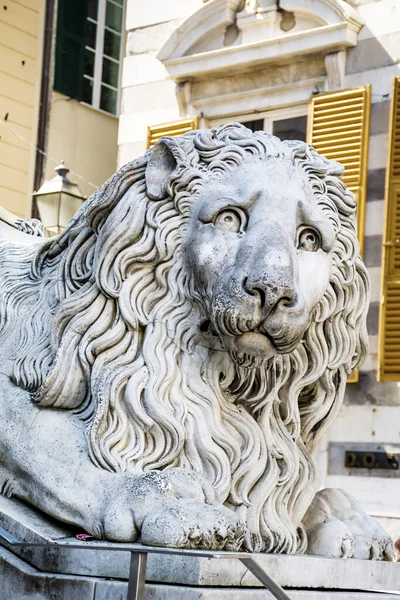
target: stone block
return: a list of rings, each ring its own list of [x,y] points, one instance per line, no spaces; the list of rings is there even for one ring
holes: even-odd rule
[[[212,588],[212,589],[187,588],[171,586],[164,586],[148,585],[146,588],[146,600],[275,600],[274,596],[269,592],[265,590],[250,590],[236,589],[232,590]],[[297,590],[286,590],[286,592],[292,600],[400,600],[400,594],[391,595],[357,592],[344,592]]]
[[[384,203],[383,199],[378,201],[372,201],[367,203],[366,213],[365,232],[365,236],[376,235],[383,235],[384,209]]]
[[[376,169],[372,169],[368,170],[367,185],[367,201],[383,200],[384,198],[385,181],[386,167],[384,168]]]
[[[172,33],[181,24],[181,19],[174,19],[174,20],[135,29],[127,33],[127,38],[126,53],[128,56],[132,55],[145,53],[150,54],[156,54]]]
[[[30,565],[4,548],[0,548],[0,578],[2,585],[2,600],[76,600],[126,600],[127,581],[113,581],[110,577],[126,579],[128,574],[129,557],[128,553],[68,549],[64,551],[46,549],[38,563],[37,549],[29,555]],[[397,574],[397,564],[352,560],[330,559],[304,556],[256,555],[256,559],[279,584],[287,587],[289,596],[294,600],[384,600],[388,594],[355,591],[360,588],[388,590],[395,585]],[[191,557],[175,557],[154,554],[149,556],[146,590],[145,600],[273,600],[272,595],[264,589],[238,560],[210,560]],[[17,501],[0,497],[0,524],[16,535],[31,541],[44,541],[49,536],[59,539],[70,533],[68,529],[57,525],[48,518],[41,519],[41,514]],[[390,595],[391,600],[400,600],[400,595]],[[19,554],[27,550],[15,549]]]
[[[379,336],[377,335],[369,335],[369,348],[370,352],[375,353],[379,352],[378,351],[379,343]]]
[[[104,580],[96,586],[95,593],[93,600],[127,600],[127,583],[124,581],[108,581]],[[145,586],[146,590],[146,599],[150,597],[151,599],[151,584],[148,584]]]
[[[348,385],[346,391],[345,398],[345,402],[349,404],[362,405],[368,404],[374,406],[400,406],[400,390],[397,382],[377,382],[375,372],[369,372],[367,373],[360,373],[360,378],[357,385]],[[378,336],[369,336],[374,338],[378,339]],[[374,349],[370,348],[371,352]]]
[[[368,169],[379,169],[386,168],[387,159],[388,139],[388,134],[379,134],[377,135],[370,136],[369,145]]]
[[[366,359],[360,368],[360,373],[368,373],[373,372],[373,376],[376,377],[377,364],[379,339],[379,335],[369,335],[369,348],[368,353]],[[359,386],[349,385],[347,389]]]
[[[363,259],[365,264],[368,268],[375,267],[381,267],[382,255],[382,244],[383,242],[382,235],[372,235],[370,236],[365,236],[364,241],[364,254]]]
[[[388,132],[389,126],[390,100],[389,98],[376,102],[372,102],[371,107],[370,134],[370,135],[374,135]]]
[[[126,553],[107,552],[103,553],[87,550],[82,551],[77,549],[47,548],[22,548],[14,547],[13,552],[40,570],[46,572],[52,572],[68,574],[113,577],[123,577],[128,578],[130,555]],[[0,495],[0,527],[3,527],[17,538],[27,542],[40,543],[69,538],[72,533],[68,528],[44,515],[35,509],[15,499],[11,500]]]
[[[378,367],[378,358],[376,352],[374,355],[373,353],[369,352],[364,362],[360,368],[360,373],[365,372],[376,372]]]
[[[76,600],[74,599],[91,600],[94,598],[96,584],[96,580],[88,578],[83,578],[75,576],[65,576],[41,573],[5,549],[0,546],[0,565],[1,599],[6,600]]]
[[[396,565],[385,562],[320,558],[311,556],[291,555],[258,554],[253,556],[279,584],[290,588],[331,589],[358,589],[363,588],[389,590],[393,588],[397,574]],[[246,588],[256,595],[255,588],[261,585],[237,559],[212,560],[194,557],[150,554],[148,558],[147,579],[155,584],[195,586],[202,588],[232,588],[232,597],[239,586],[242,594]],[[63,574],[64,578],[71,576],[87,577],[127,579],[129,571],[129,552],[80,550],[71,548],[64,549],[59,548],[31,549],[12,548],[20,558],[29,561],[32,574],[38,569],[50,577],[53,573]],[[36,542],[62,538],[71,534],[68,529],[54,525],[50,519],[44,517],[41,529],[41,513],[16,500],[0,497],[0,525],[21,539]],[[110,591],[104,583],[99,600],[117,599],[123,587]],[[160,595],[149,595],[151,599],[168,597]],[[207,595],[198,597],[213,598]]]
[[[371,303],[380,302],[381,286],[381,266],[376,266],[374,267],[369,267],[368,270],[370,276],[371,288],[371,297],[370,299]]]
[[[344,405],[341,410],[338,418],[329,433],[329,441],[342,442],[354,442],[356,439],[358,443],[369,442],[379,443],[381,442],[390,443],[400,443],[399,427],[400,417],[400,405],[394,406],[382,406],[364,405],[360,406],[352,405]],[[348,391],[353,386],[347,386]],[[398,506],[396,513],[400,514]],[[367,500],[366,496],[363,500]]]
[[[400,56],[399,47],[400,49],[400,31],[392,33],[376,38],[370,38],[359,42],[355,47],[348,50],[346,65],[346,75],[379,68],[390,66],[399,62]]]
[[[379,306],[380,306],[379,302],[375,302],[370,304],[367,319],[367,329],[370,335],[377,335],[379,331]]]
[[[359,41],[373,37],[379,37],[400,30],[400,12],[397,0],[352,0],[352,4],[356,3],[358,13],[364,18],[365,24],[359,35]],[[385,14],[385,18],[381,17]]]
[[[1,600],[123,600],[127,599],[127,583],[96,578],[56,575],[39,572],[3,548],[0,548],[0,574],[2,590],[1,595]],[[273,595],[264,589],[257,589],[201,587],[146,583],[145,590],[145,600],[274,600]],[[367,592],[341,592],[325,590],[291,590],[286,591],[292,600],[400,600],[400,594],[391,594]]]
[[[0,562],[1,600],[127,600],[127,583],[96,578],[57,575],[39,572],[11,553],[0,547]],[[200,587],[146,583],[145,590],[145,600],[274,600],[274,596],[264,589],[254,589],[210,587],[206,588]],[[290,590],[286,590],[292,600],[387,600],[400,600],[400,594],[391,594],[367,592],[343,592],[324,590]]]
[[[154,24],[166,22],[179,18],[184,19],[188,17],[203,5],[203,0],[168,0],[168,3],[164,0],[148,0],[145,2],[127,2],[126,29],[129,30]]]
[[[174,82],[169,80],[151,82],[124,88],[122,91],[121,108],[121,113],[134,113],[153,110],[159,110],[161,105],[164,109],[171,107],[179,111],[176,95],[176,86]],[[162,103],[159,102],[162,97]]]
[[[368,4],[372,2],[380,2],[383,0],[348,0],[349,4],[356,7],[363,5]]]
[[[335,488],[343,488],[360,502],[366,511],[375,517],[384,514],[388,514],[394,517],[400,518],[399,504],[398,499],[399,480],[397,479],[370,477],[332,475],[328,475],[326,479],[326,485]],[[393,591],[399,591],[398,574],[396,585]],[[399,567],[399,563],[394,563],[397,571]]]
[[[170,108],[169,109],[161,108],[157,110],[143,112],[139,114],[123,114],[120,116],[119,129],[119,135],[118,144],[127,144],[137,142],[142,142],[147,139],[147,130],[148,126],[174,121],[179,119],[179,113],[176,109]]]
[[[128,56],[124,58],[122,70],[122,88],[133,86],[145,83],[167,79],[168,75],[164,65],[155,57],[148,54],[139,54],[141,55]]]
[[[400,75],[400,66],[396,63],[395,65],[374,69],[366,70],[359,73],[350,74],[344,77],[344,88],[356,87],[364,85],[368,83],[372,85],[372,92],[374,100],[381,100],[383,96],[391,95],[393,77]]]

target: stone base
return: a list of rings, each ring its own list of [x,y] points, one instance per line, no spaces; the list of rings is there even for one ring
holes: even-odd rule
[[[0,547],[0,579],[1,585],[0,596],[1,600],[127,600],[127,583],[98,578],[69,575],[64,575],[40,572],[7,550]],[[243,588],[199,587],[147,583],[146,587],[145,600],[274,600],[272,595],[266,590]],[[400,594],[326,591],[296,590],[286,589],[288,594],[292,600],[400,600]]]
[[[0,600],[126,600],[130,556],[128,552],[97,551],[58,547],[52,548],[0,548]],[[295,600],[400,600],[400,564],[371,561],[326,559],[317,557],[257,554],[253,556],[273,579],[287,590],[288,595]],[[272,600],[273,598],[237,559],[212,560],[201,558],[150,554],[148,558],[146,600]],[[37,542],[72,539],[70,530],[20,502],[0,497],[0,525],[22,541]]]

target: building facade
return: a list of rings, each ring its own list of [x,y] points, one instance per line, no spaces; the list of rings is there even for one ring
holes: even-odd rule
[[[120,77],[120,65],[124,40],[124,0],[5,0],[0,9],[0,205],[19,216],[30,216],[32,211],[32,192],[38,189],[45,178],[53,178],[54,168],[63,159],[71,170],[71,179],[76,181],[85,197],[90,195],[116,170]]]
[[[128,0],[126,19],[126,53],[123,63],[121,106],[118,143],[120,165],[140,155],[162,135],[175,135],[197,127],[212,127],[231,121],[243,122],[252,129],[262,129],[282,137],[308,140],[323,154],[344,164],[346,182],[358,198],[359,242],[371,277],[372,293],[368,322],[370,349],[366,362],[347,387],[345,404],[336,423],[317,452],[322,486],[343,487],[356,496],[370,513],[386,519],[388,527],[397,534],[395,519],[400,518],[400,481],[398,464],[400,447],[400,264],[397,260],[400,234],[400,190],[400,99],[398,80],[400,76],[400,3],[396,0],[150,0],[145,3]]]
[[[42,49],[43,45],[43,8],[41,0],[29,0],[18,3],[7,2],[1,7],[0,20],[0,205],[20,216],[26,216],[30,209],[30,201],[28,191],[33,191],[33,179],[35,156],[32,146],[36,145],[39,98],[37,82],[40,78]]]

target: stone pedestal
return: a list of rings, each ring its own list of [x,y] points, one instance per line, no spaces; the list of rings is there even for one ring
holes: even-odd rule
[[[0,562],[1,600],[90,600],[126,600],[129,559],[129,552],[94,551],[88,550],[53,548],[22,548],[12,549],[0,548]],[[295,600],[387,600],[400,600],[400,564],[370,561],[329,559],[316,557],[271,555],[253,555],[277,583],[286,588],[288,595]],[[214,560],[153,554],[148,557],[146,600],[273,600],[271,596],[238,560]],[[71,531],[19,502],[0,497],[0,525],[21,540],[33,542],[71,538]]]

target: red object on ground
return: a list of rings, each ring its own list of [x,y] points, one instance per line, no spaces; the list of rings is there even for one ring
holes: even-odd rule
[[[77,534],[75,538],[81,541],[89,541],[95,538],[92,535],[88,534]]]

